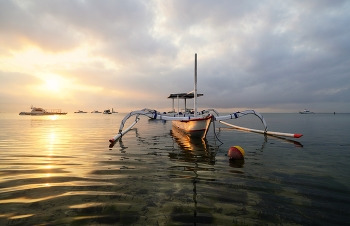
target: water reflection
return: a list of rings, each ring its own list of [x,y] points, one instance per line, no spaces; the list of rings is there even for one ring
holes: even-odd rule
[[[119,123],[122,118],[99,115],[89,118],[76,115],[70,119],[66,117],[52,119],[45,117],[32,117],[0,122],[0,129],[3,140],[0,139],[1,158],[0,171],[0,225],[195,225],[248,225],[291,224],[309,225],[313,222],[320,225],[333,224],[344,225],[349,222],[346,210],[349,205],[348,190],[335,168],[344,169],[339,155],[328,161],[318,160],[332,157],[319,151],[325,144],[316,140],[304,141],[317,147],[306,152],[293,146],[301,144],[284,139],[281,143],[277,138],[225,130],[218,137],[226,144],[218,148],[215,144],[212,133],[204,140],[191,140],[171,129],[171,123],[163,123],[159,121],[141,121],[118,142],[113,150],[107,149],[107,140],[110,136],[111,127]],[[246,150],[246,160],[231,162],[226,155],[229,144],[239,145]],[[332,160],[336,167],[327,167]],[[336,151],[345,147],[337,144]]]
[[[169,155],[170,159],[176,161],[176,165],[172,166],[168,168],[171,178],[178,180],[184,180],[180,183],[185,187],[190,184],[192,185],[192,199],[187,198],[186,203],[190,203],[190,205],[179,203],[173,206],[170,215],[172,221],[181,224],[192,224],[194,225],[203,223],[207,224],[212,223],[214,218],[212,213],[206,211],[203,207],[203,203],[198,202],[198,198],[203,196],[206,193],[204,188],[206,183],[216,181],[216,179],[208,175],[209,172],[214,172],[213,164],[215,166],[215,157],[220,147],[209,145],[207,139],[191,138],[176,128],[174,126],[170,133],[173,139],[176,152],[170,152]],[[188,196],[190,191],[184,196]]]
[[[269,137],[271,137],[275,139],[278,139],[287,143],[295,144],[293,145],[296,147],[303,147],[303,145],[299,142],[291,139],[280,137],[269,135]],[[266,138],[268,135],[265,135]]]
[[[171,134],[174,140],[180,149],[177,153],[169,153],[169,157],[172,159],[175,159],[187,162],[205,163],[211,165],[215,165],[215,156],[218,150],[218,147],[211,147],[208,143],[206,138],[200,139],[202,138],[191,138],[179,130],[174,126],[171,131]]]
[[[268,137],[271,138],[283,141],[287,143],[295,144],[293,145],[296,147],[303,147],[303,145],[299,142],[292,139],[286,137],[282,137],[270,135],[264,134],[265,142],[266,142]],[[220,127],[219,130],[219,134],[221,131],[222,130],[235,130],[245,133],[253,133],[249,131],[242,130],[235,128]]]
[[[243,160],[238,160],[230,159],[229,162],[229,166],[235,168],[243,168],[245,162],[243,158]],[[236,171],[234,172],[238,172],[243,174],[244,173],[240,171]]]
[[[54,120],[56,120],[58,117],[58,115],[51,115],[50,114],[49,119]]]
[[[128,148],[124,145],[123,140],[123,136],[120,137],[120,138],[112,143],[109,144],[109,147],[111,151],[112,149],[116,144],[117,143],[118,143],[121,149],[121,152],[125,152],[125,148],[126,149]],[[133,128],[127,133],[129,134],[133,132],[135,132],[135,137],[139,137],[138,129],[137,128]],[[125,134],[124,135],[125,137]]]

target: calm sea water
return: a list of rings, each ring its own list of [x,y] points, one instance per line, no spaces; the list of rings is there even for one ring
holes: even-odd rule
[[[108,139],[117,134],[123,114],[68,114],[64,116],[20,116],[16,114],[0,113],[0,225],[347,225],[350,220],[350,138],[350,114],[316,114],[312,115],[290,114],[263,114],[271,131],[305,134],[302,138],[293,140],[282,139],[230,129],[219,123],[211,127],[206,140],[190,142],[171,128],[171,122],[154,121],[142,116],[140,122],[113,147],[109,147]],[[226,155],[229,148],[235,145],[241,146],[245,151],[245,161],[229,161]],[[227,121],[233,124],[262,129],[260,121],[253,116]]]

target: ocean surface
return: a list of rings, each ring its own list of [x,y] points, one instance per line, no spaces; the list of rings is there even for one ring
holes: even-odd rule
[[[192,142],[172,129],[171,122],[151,120],[141,115],[139,123],[112,147],[107,141],[118,133],[120,123],[125,114],[120,113],[109,115],[88,113],[84,114],[69,113],[62,116],[20,116],[16,113],[0,113],[0,225],[349,225],[350,219],[350,114],[263,114],[270,130],[289,133],[301,133],[305,136],[298,139],[284,139],[231,129],[219,123],[211,126],[206,139]],[[233,124],[258,129],[264,129],[259,119],[251,115],[226,122]],[[238,145],[245,150],[245,161],[230,161],[226,155],[229,148]],[[133,116],[126,124],[125,128],[134,121]]]

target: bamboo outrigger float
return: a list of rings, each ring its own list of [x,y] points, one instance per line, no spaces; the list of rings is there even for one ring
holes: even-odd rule
[[[172,121],[172,125],[190,137],[205,138],[211,123],[217,121],[230,127],[233,128],[251,132],[259,133],[267,135],[287,137],[300,138],[303,134],[296,134],[268,131],[267,125],[262,115],[252,110],[248,110],[236,112],[223,116],[219,116],[218,112],[213,109],[209,109],[198,112],[197,109],[197,97],[204,95],[202,94],[197,94],[197,54],[195,54],[195,69],[194,90],[188,93],[170,94],[169,98],[173,99],[173,107],[172,111],[165,114],[163,114],[155,110],[147,109],[147,108],[131,112],[125,116],[121,123],[118,134],[109,140],[112,144],[115,142],[131,129],[140,120],[139,116],[143,115],[152,119],[159,120]],[[248,114],[252,114],[258,117],[261,121],[264,127],[264,130],[251,129],[237,126],[224,122],[226,120],[235,119],[246,115]],[[181,113],[178,106],[178,112],[175,112],[174,103],[175,97],[179,102],[179,99],[185,99],[185,111]],[[186,99],[191,99],[194,98],[194,108],[192,112],[186,108]],[[134,115],[136,116],[135,121],[127,128],[123,130],[126,121]],[[215,113],[215,115],[211,113]]]

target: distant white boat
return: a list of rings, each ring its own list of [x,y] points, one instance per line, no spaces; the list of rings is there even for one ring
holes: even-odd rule
[[[61,109],[45,109],[31,106],[31,112],[20,112],[19,115],[39,115],[37,116],[44,115],[65,115],[68,113],[66,112],[62,112]]]
[[[90,113],[103,113],[98,111],[99,110],[95,110]]]
[[[80,110],[79,110],[76,112],[73,113],[87,113],[87,112]]]
[[[305,110],[298,112],[301,114],[313,114],[315,113],[310,111],[306,109]]]

